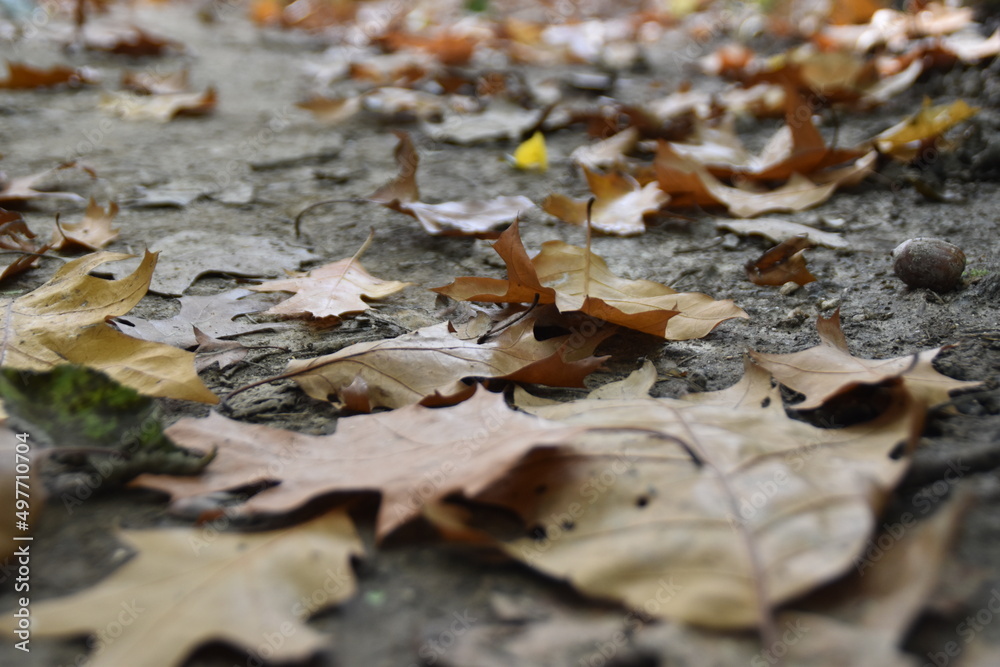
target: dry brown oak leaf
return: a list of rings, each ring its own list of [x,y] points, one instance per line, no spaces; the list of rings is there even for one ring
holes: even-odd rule
[[[458,491],[473,496],[506,472],[529,450],[566,443],[578,429],[565,427],[508,408],[502,396],[479,388],[473,397],[458,406],[436,409],[415,405],[388,412],[341,418],[333,435],[314,436],[231,420],[215,413],[204,419],[185,418],[167,429],[168,438],[179,445],[208,450],[218,446],[217,456],[201,475],[194,477],[142,475],[132,485],[169,492],[174,502],[270,480],[281,482],[228,509],[238,515],[284,514],[319,496],[334,492],[382,492],[376,527],[379,538],[421,513],[422,506]]]
[[[507,265],[508,280],[478,277],[461,277],[450,284],[433,290],[457,300],[502,303],[554,303],[561,313],[578,311],[609,322],[672,340],[682,340],[704,337],[724,320],[748,316],[730,300],[717,301],[702,293],[679,293],[667,286],[650,281],[624,279],[612,274],[603,259],[586,249],[559,241],[547,241],[535,258],[529,258],[520,238],[517,222],[501,235],[493,247]]]
[[[87,664],[93,667],[119,667],[123,665],[181,666],[198,647],[208,642],[223,642],[245,650],[258,661],[305,662],[330,640],[305,622],[312,613],[350,598],[357,588],[349,560],[364,551],[350,518],[341,510],[336,510],[294,528],[265,532],[208,534],[203,528],[176,528],[120,532],[121,539],[139,553],[98,585],[75,594],[32,604],[32,637],[94,636],[99,649]],[[8,615],[2,627],[10,635],[17,620]],[[284,636],[279,646],[265,640],[274,632]],[[121,629],[112,641],[106,633],[112,625]],[[323,592],[322,603],[313,602],[316,592]]]
[[[399,168],[398,176],[367,198],[395,211],[415,217],[428,233],[434,235],[463,235],[484,238],[497,238],[496,228],[517,218],[519,214],[534,208],[534,203],[525,196],[504,196],[486,200],[469,200],[431,204],[421,202],[416,177],[419,157],[408,132],[396,131],[399,142],[395,150],[395,159]]]
[[[604,233],[624,236],[640,234],[645,231],[644,215],[658,210],[669,198],[654,181],[642,186],[630,175],[614,172],[604,174],[582,167],[590,188],[595,198],[590,218],[590,224],[594,230]],[[542,203],[542,209],[551,215],[572,224],[583,226],[588,223],[588,200],[572,198],[556,193],[548,196]]]
[[[119,236],[119,230],[112,228],[112,223],[119,210],[117,203],[111,201],[106,210],[97,204],[95,200],[90,198],[84,217],[80,222],[58,224],[50,244],[56,251],[64,251],[68,249],[81,248],[92,251],[102,248],[114,240]]]
[[[564,449],[536,451],[475,500],[511,508],[522,517],[528,536],[501,541],[508,554],[551,576],[566,580],[585,595],[616,600],[654,615],[702,626],[731,629],[768,626],[775,607],[847,572],[866,547],[882,504],[908,468],[908,456],[896,456],[900,442],[915,443],[924,411],[898,383],[892,390],[893,404],[878,420],[841,429],[821,429],[787,418],[778,400],[765,409],[698,405],[670,399],[587,400],[526,410],[545,418],[590,430]]]
[[[219,400],[201,381],[194,370],[194,354],[166,345],[132,338],[118,331],[105,322],[107,318],[124,315],[146,294],[158,255],[147,252],[138,268],[132,274],[117,280],[103,280],[86,274],[105,263],[133,257],[129,255],[102,251],[84,256],[62,266],[49,281],[25,295],[0,301],[4,334],[0,347],[0,366],[26,370],[47,370],[60,364],[73,363],[84,365],[106,373],[117,381],[147,395],[212,403]]]
[[[828,318],[818,317],[817,328],[822,343],[814,347],[790,354],[769,354],[749,351],[753,361],[766,370],[779,382],[787,387],[805,395],[805,399],[793,407],[803,410],[817,408],[831,398],[862,384],[871,385],[899,376],[906,387],[913,395],[931,407],[949,401],[949,392],[958,389],[980,386],[979,382],[955,380],[939,373],[932,367],[932,361],[944,347],[923,351],[913,355],[887,359],[863,359],[852,355],[841,328],[839,310]]]
[[[360,256],[367,246],[367,241],[355,255],[305,272],[291,272],[288,279],[269,281],[249,288],[254,291],[261,292],[283,291],[296,293],[292,297],[270,308],[265,314],[292,316],[335,317],[366,311],[370,306],[360,297],[371,299],[384,298],[404,289],[413,283],[383,280],[370,275],[360,263]]]
[[[602,365],[607,358],[591,356],[598,344],[613,333],[614,327],[593,326],[585,336],[582,326],[577,333],[540,340],[535,338],[533,327],[544,309],[537,309],[527,316],[494,334],[479,340],[459,337],[448,322],[432,325],[395,338],[354,344],[331,354],[307,360],[292,360],[279,378],[292,378],[311,397],[324,401],[335,395],[352,410],[369,411],[375,407],[397,408],[416,403],[427,405],[447,405],[457,403],[471,396],[475,389],[473,378],[503,380],[566,387],[583,387],[583,379]]]
[[[675,142],[668,144],[673,152],[683,158],[689,159],[706,168],[709,173],[718,178],[740,177],[760,181],[784,181],[796,174],[806,175],[857,159],[863,155],[864,151],[828,147],[812,120],[812,107],[796,90],[786,88],[785,125],[775,133],[759,155],[752,155],[746,150],[736,134],[732,124],[718,128],[698,127],[701,143],[686,144]]]

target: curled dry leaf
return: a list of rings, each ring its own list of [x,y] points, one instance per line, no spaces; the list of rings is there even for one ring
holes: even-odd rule
[[[46,284],[18,298],[3,300],[5,338],[0,348],[0,366],[28,370],[46,370],[66,362],[84,365],[104,372],[117,381],[146,395],[214,403],[219,401],[195,374],[192,354],[166,345],[130,338],[105,323],[105,319],[127,313],[146,293],[156,264],[157,254],[147,252],[134,272],[118,280],[106,281],[86,274],[104,263],[125,259],[132,256],[102,251],[84,256],[61,267]]]
[[[297,103],[296,106],[312,113],[315,119],[323,124],[332,126],[344,122],[358,113],[361,109],[361,96],[352,96],[341,98],[328,98],[316,95]]]
[[[780,243],[766,252],[756,260],[748,261],[745,267],[747,279],[757,285],[774,286],[779,286],[791,281],[801,286],[817,280],[808,270],[804,255],[804,251],[815,246],[807,235],[798,235]]]
[[[464,145],[468,145],[503,140],[517,141],[530,132],[539,128],[547,115],[547,110],[529,110],[504,100],[493,101],[484,111],[477,113],[466,113],[459,111],[450,111],[445,114],[440,123],[423,122],[422,127],[423,131],[435,140]]]
[[[201,93],[172,93],[148,95],[137,95],[129,93],[103,94],[99,107],[110,114],[129,121],[138,121],[149,120],[161,122],[167,122],[179,116],[200,116],[212,113],[217,106],[217,94],[214,87],[210,87]]]
[[[632,126],[628,128],[594,144],[578,147],[570,155],[570,159],[586,169],[593,170],[614,167],[625,161],[626,154],[634,148],[638,141],[639,133],[637,127]]]
[[[695,169],[705,190],[717,201],[726,206],[731,214],[741,217],[752,217],[766,212],[800,211],[817,205],[827,200],[838,188],[856,184],[872,173],[877,156],[876,152],[872,151],[850,165],[815,175],[811,178],[796,173],[783,185],[773,190],[751,190],[728,186],[724,184],[702,168]]]
[[[874,145],[882,152],[904,160],[911,160],[917,156],[921,143],[935,139],[955,125],[975,115],[980,109],[968,105],[964,100],[959,99],[951,103],[933,106],[926,99],[920,111],[874,137]]]
[[[908,456],[892,458],[901,441],[914,445],[924,413],[903,388],[895,386],[892,407],[875,421],[842,429],[820,429],[787,417],[783,410],[700,405],[669,399],[588,400],[528,409],[531,413],[572,426],[594,429],[575,438],[568,448],[536,452],[475,500],[511,508],[521,516],[529,536],[500,540],[508,554],[551,576],[564,579],[586,595],[617,600],[657,616],[715,628],[767,627],[775,607],[848,571],[866,547],[882,503],[907,470]],[[654,607],[644,606],[651,598],[661,603]]]
[[[216,365],[221,370],[243,360],[247,355],[250,349],[235,341],[223,340],[209,336],[194,326],[193,332],[198,346],[194,351],[196,355],[195,366],[199,372]]]
[[[36,235],[28,227],[21,213],[0,209],[0,248],[24,253],[14,259],[0,271],[0,282],[17,275],[37,265],[40,256],[50,249],[50,246],[41,246],[34,241]]]
[[[241,423],[213,413],[206,419],[183,419],[166,431],[169,438],[180,446],[204,449],[217,448],[217,457],[200,477],[141,476],[132,485],[170,492],[175,502],[272,480],[281,482],[228,509],[236,515],[282,514],[295,509],[319,496],[333,492],[382,493],[375,529],[379,539],[420,513],[423,506],[457,491],[473,495],[498,479],[532,448],[564,444],[575,431],[508,408],[502,396],[479,388],[469,400],[454,407],[434,409],[413,405],[395,411],[341,418],[333,435],[311,436],[265,426]]]
[[[654,182],[641,186],[631,175],[615,172],[603,175],[583,167],[588,184],[595,197],[591,218],[591,226],[597,231],[618,235],[633,235],[645,232],[644,215],[658,210],[669,198]],[[550,194],[542,204],[542,209],[551,215],[572,224],[587,225],[588,199],[576,200],[560,194]]]
[[[272,276],[280,275],[286,266],[294,266],[298,263],[314,260],[320,258],[307,249],[281,240],[241,234],[227,234],[206,230],[187,230],[172,234],[152,243],[150,249],[162,254],[159,270],[154,276],[149,289],[154,292],[171,295],[180,295],[201,275],[209,273],[223,273],[249,277]],[[134,262],[122,262],[111,268],[112,274],[118,277],[134,269]]]
[[[0,81],[0,89],[17,90],[24,90],[65,85],[69,87],[76,87],[97,82],[96,73],[86,68],[76,69],[59,66],[55,66],[47,70],[35,68],[24,64],[8,61],[7,63],[8,75],[6,80]]]
[[[586,249],[556,241],[547,241],[535,258],[529,258],[519,236],[518,224],[514,223],[492,247],[506,263],[508,280],[474,277],[459,278],[449,285],[432,290],[458,300],[500,303],[554,303],[561,313],[578,311],[609,322],[673,340],[682,340],[703,337],[726,319],[748,317],[731,300],[717,301],[701,293],[679,293],[664,285],[650,281],[623,279],[613,274],[602,258]]]
[[[829,318],[818,317],[817,328],[821,342],[818,346],[790,354],[771,354],[750,352],[753,361],[772,374],[778,382],[805,395],[805,400],[795,405],[798,410],[818,408],[826,401],[859,385],[873,385],[891,378],[900,377],[904,385],[916,397],[931,407],[949,400],[949,391],[977,386],[981,383],[955,380],[939,373],[932,367],[932,361],[943,348],[937,348],[902,357],[877,360],[859,358],[851,354],[841,328],[839,310]]]
[[[188,90],[189,84],[189,69],[182,69],[171,73],[161,74],[150,70],[134,71],[124,71],[122,75],[121,88],[143,95],[156,95],[182,93]]]
[[[396,131],[399,142],[395,150],[395,159],[399,168],[397,177],[380,188],[367,199],[416,218],[428,233],[434,235],[464,235],[482,238],[497,238],[495,230],[498,226],[511,222],[521,213],[534,208],[534,203],[525,196],[507,196],[484,200],[469,200],[431,204],[422,203],[416,179],[419,156],[408,133]]]
[[[716,221],[716,227],[721,230],[729,231],[741,236],[755,235],[763,237],[775,243],[780,243],[800,235],[804,235],[817,246],[822,246],[834,249],[848,249],[850,245],[841,234],[821,231],[808,226],[777,218],[756,218],[752,220],[742,221],[720,219]]]
[[[194,331],[201,330],[204,334],[213,338],[224,338],[262,331],[288,328],[290,324],[279,322],[258,322],[248,319],[235,320],[237,316],[264,311],[272,302],[268,297],[254,294],[248,289],[239,288],[208,296],[184,296],[179,299],[179,312],[171,318],[160,320],[150,320],[135,317],[119,318],[112,322],[119,330],[136,338],[163,343],[182,348],[191,348],[198,344]]]
[[[85,41],[86,48],[91,50],[133,57],[158,57],[171,53],[183,53],[185,49],[184,45],[179,42],[154,35],[134,25],[125,30],[109,30],[98,34],[90,30]]]
[[[252,291],[263,292],[283,291],[296,293],[292,297],[270,308],[266,313],[274,315],[326,317],[340,317],[346,314],[366,311],[370,307],[361,297],[369,299],[382,299],[404,289],[413,283],[381,280],[368,273],[360,263],[360,257],[373,239],[373,232],[355,255],[302,273],[294,272],[286,279],[267,282],[251,287]]]
[[[395,338],[354,344],[335,353],[307,360],[292,360],[280,378],[293,378],[308,395],[320,400],[329,400],[331,396],[339,396],[359,378],[364,382],[369,409],[380,406],[396,408],[415,403],[430,405],[448,405],[464,400],[474,392],[474,379],[490,379],[545,384],[551,386],[582,387],[584,378],[599,367],[608,358],[591,356],[597,345],[614,332],[613,328],[593,326],[591,335],[575,334],[537,340],[533,331],[537,319],[544,311],[538,309],[500,331],[477,340],[458,337],[448,323],[432,325]],[[356,393],[360,385],[354,385],[349,394],[354,405],[363,405]]]
[[[60,165],[52,169],[26,176],[8,179],[4,173],[0,172],[0,202],[24,202],[39,199],[58,199],[81,203],[87,201],[81,196],[73,192],[50,191],[38,191],[33,186],[58,171],[73,168],[81,168],[93,177],[97,177],[91,170],[71,162]]]
[[[112,223],[119,210],[117,203],[109,202],[107,210],[100,207],[92,197],[88,204],[83,220],[75,223],[60,223],[54,231],[52,240],[50,244],[53,249],[60,251],[75,248],[82,248],[88,250],[99,250],[117,238],[120,231],[112,228]]]
[[[180,665],[202,644],[222,641],[253,652],[260,649],[262,638],[283,627],[282,642],[271,648],[269,657],[279,661],[304,662],[328,643],[328,638],[306,623],[306,618],[325,607],[309,603],[317,590],[327,591],[325,606],[348,600],[357,590],[349,559],[362,554],[364,549],[350,518],[343,510],[335,510],[309,522],[286,529],[265,532],[208,534],[202,528],[174,528],[120,532],[119,537],[137,554],[99,584],[68,596],[32,604],[32,632],[35,637],[102,637],[106,629],[115,625],[122,630],[113,641],[94,640],[99,648],[87,662],[94,667],[149,664],[151,655],[160,665]],[[4,634],[13,634],[17,621],[9,614],[3,625]]]

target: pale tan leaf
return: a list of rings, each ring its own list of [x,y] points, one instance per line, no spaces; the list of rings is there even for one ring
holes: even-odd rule
[[[476,499],[512,508],[521,515],[531,536],[502,541],[508,554],[553,577],[565,579],[586,595],[617,600],[653,615],[716,628],[766,627],[775,606],[813,589],[850,569],[865,547],[884,499],[906,471],[907,457],[893,457],[900,442],[914,443],[923,412],[900,387],[894,388],[892,408],[875,421],[842,429],[820,429],[788,418],[782,411],[697,405],[668,399],[588,400],[530,409],[535,414],[570,425],[596,429],[573,440],[571,449],[537,452]],[[644,604],[652,598],[659,603],[653,608]]]
[[[75,246],[90,250],[98,250],[117,238],[120,232],[112,227],[112,223],[119,210],[117,203],[109,202],[107,210],[100,207],[92,197],[88,204],[83,220],[76,223],[61,223],[53,233],[53,237],[50,245],[56,250],[64,250]]]
[[[594,230],[605,233],[624,236],[639,234],[645,232],[644,215],[658,210],[669,198],[654,181],[642,187],[631,175],[615,172],[604,174],[584,168],[584,172],[595,198],[592,210],[591,225]],[[548,196],[542,204],[543,210],[556,217],[572,224],[586,225],[588,200],[578,200],[556,193]]]
[[[110,114],[129,121],[140,121],[147,120],[166,122],[183,115],[205,115],[213,112],[217,104],[217,93],[212,86],[201,93],[171,93],[155,95],[137,95],[130,93],[103,94],[100,104],[101,109]]]
[[[270,281],[249,288],[254,291],[261,292],[286,291],[295,295],[269,309],[266,314],[294,316],[310,315],[316,317],[340,317],[346,314],[362,312],[369,308],[369,304],[361,298],[382,299],[403,289],[413,283],[382,280],[368,274],[356,256],[343,259],[303,273],[295,273],[287,279]]]
[[[95,667],[119,667],[123,665],[183,665],[194,650],[207,642],[227,642],[256,654],[264,646],[269,648],[268,658],[281,661],[305,661],[330,640],[304,622],[312,613],[350,598],[357,588],[349,560],[364,550],[347,513],[337,509],[307,523],[289,529],[249,534],[209,532],[199,527],[120,532],[121,539],[138,553],[106,579],[90,588],[62,598],[33,601],[31,612],[33,637],[97,636],[100,648],[87,663]],[[17,622],[9,613],[2,622],[5,633],[10,635]],[[267,635],[281,632],[281,644],[267,644]],[[121,631],[111,642],[105,633],[112,625]],[[324,593],[322,606],[311,602],[317,591]]]
[[[448,323],[433,325],[395,338],[354,344],[334,353],[307,360],[292,360],[281,377],[293,378],[307,394],[322,401],[338,395],[361,377],[368,391],[370,405],[396,408],[419,402],[435,405],[459,402],[473,393],[473,378],[505,380],[582,388],[584,377],[600,366],[606,358],[590,356],[598,344],[613,332],[613,327],[594,327],[591,336],[560,336],[539,341],[533,335],[537,312],[484,339],[464,339],[453,334]]]
[[[169,492],[175,501],[270,480],[283,482],[249,498],[246,502],[229,509],[237,515],[286,513],[316,497],[336,491],[356,493],[378,491],[382,496],[375,530],[380,538],[419,514],[423,505],[459,491],[472,496],[506,473],[522,456],[536,447],[555,446],[567,441],[577,431],[508,408],[502,396],[479,388],[470,399],[454,407],[434,409],[414,405],[389,412],[341,418],[333,435],[313,436],[268,427],[237,422],[213,413],[206,419],[184,419],[166,430],[169,438],[180,446],[207,450],[218,446],[216,458],[200,477],[141,476],[131,484]]]
[[[901,377],[906,388],[930,407],[949,400],[949,391],[977,386],[981,383],[955,380],[936,372],[931,362],[943,348],[937,348],[901,357],[886,359],[865,359],[853,356],[848,349],[846,340],[841,329],[839,311],[828,318],[819,317],[816,324],[822,342],[817,346],[791,354],[769,354],[749,351],[754,362],[771,373],[778,382],[806,396],[805,400],[795,405],[796,409],[812,409],[818,407],[831,398],[862,384],[876,384],[890,378]]]
[[[46,284],[20,297],[2,301],[4,340],[0,348],[0,366],[27,370],[46,370],[63,363],[79,363],[105,372],[119,382],[148,395],[216,403],[219,399],[207,389],[195,373],[192,354],[169,346],[128,337],[104,322],[107,318],[124,315],[146,294],[156,263],[157,254],[148,252],[134,272],[118,280],[108,281],[89,276],[88,272],[105,263],[132,257],[127,255],[101,251],[84,256],[61,267]]]

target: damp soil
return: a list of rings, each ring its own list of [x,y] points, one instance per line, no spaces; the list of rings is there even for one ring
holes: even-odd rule
[[[963,485],[975,497],[950,558],[949,571],[970,588],[957,606],[935,605],[919,620],[908,645],[920,657],[949,639],[968,610],[981,609],[1000,584],[1000,396],[995,389],[1000,372],[1000,75],[982,68],[933,74],[874,114],[841,114],[822,129],[846,143],[883,130],[917,108],[924,95],[945,100],[961,94],[984,110],[954,137],[955,150],[930,162],[921,175],[958,201],[936,204],[920,194],[902,172],[887,172],[811,211],[781,217],[844,234],[849,250],[810,250],[809,263],[818,280],[790,294],[746,282],[742,265],[769,247],[762,239],[728,237],[716,230],[714,216],[700,211],[652,220],[645,235],[629,238],[596,237],[592,245],[616,273],[736,301],[750,318],[725,322],[703,339],[667,343],[639,334],[617,338],[599,351],[614,357],[587,381],[592,386],[623,377],[649,359],[661,374],[653,393],[661,397],[724,388],[739,379],[745,350],[784,353],[816,345],[815,317],[838,309],[854,355],[880,359],[946,345],[934,365],[950,377],[989,383],[930,415],[912,471],[885,515],[902,512],[930,488],[938,505]],[[413,282],[416,286],[331,329],[300,323],[284,330],[241,337],[245,344],[284,348],[253,351],[247,364],[202,375],[218,395],[281,371],[288,359],[332,352],[354,343],[391,337],[440,321],[441,305],[429,290],[462,275],[503,276],[503,265],[485,240],[429,236],[412,219],[376,206],[341,203],[316,210],[304,220],[301,237],[294,236],[293,217],[306,206],[324,199],[362,197],[394,175],[392,126],[361,118],[329,130],[293,105],[310,90],[305,66],[322,61],[322,44],[306,35],[258,30],[233,8],[214,23],[199,22],[195,7],[183,4],[134,11],[131,18],[190,46],[189,53],[161,60],[128,62],[133,69],[190,67],[194,86],[216,85],[220,104],[212,116],[161,123],[110,121],[98,108],[101,90],[0,93],[0,144],[6,173],[23,176],[72,158],[87,163],[99,178],[63,171],[48,184],[124,203],[115,250],[136,252],[175,231],[193,229],[275,238],[308,247],[326,262],[352,255],[373,228],[377,232],[364,264],[374,275]],[[460,613],[480,624],[499,624],[495,596],[513,596],[570,618],[622,620],[622,608],[582,598],[566,585],[485,552],[442,545],[418,526],[388,541],[356,564],[360,591],[352,601],[316,616],[310,623],[330,637],[327,648],[307,664],[388,666],[448,663],[450,646],[427,650]],[[128,556],[112,530],[185,524],[167,514],[165,498],[149,492],[100,490],[77,507],[51,501],[37,522],[32,587],[35,602],[85,589],[110,574]],[[582,197],[586,185],[566,156],[587,139],[578,127],[548,136],[552,167],[545,175],[514,171],[503,158],[515,145],[503,142],[464,148],[435,142],[418,134],[421,191],[429,201],[522,194],[538,202],[553,190]],[[341,411],[305,396],[290,383],[274,383],[240,394],[221,408],[228,417],[311,433],[332,433]],[[901,240],[922,236],[941,237],[965,249],[968,277],[960,289],[944,294],[908,289],[893,275],[888,254]],[[694,75],[682,33],[669,31],[648,53],[646,69],[621,75],[613,95],[638,101]],[[124,65],[109,56],[60,52],[45,38],[0,45],[3,57],[41,64],[65,60],[96,68],[112,90]],[[86,642],[36,638],[29,663],[7,643],[0,647],[0,664],[82,665]],[[551,238],[582,244],[583,232],[534,210],[521,223],[529,252]],[[607,664],[663,665],[676,663],[631,638]],[[209,667],[248,663],[245,652],[218,644],[198,650],[188,664]],[[160,319],[176,313],[176,300],[151,294],[134,310],[137,316]],[[215,294],[242,284],[234,276],[210,275],[197,280],[187,294]],[[208,414],[205,406],[164,400],[165,420]],[[7,289],[34,289],[59,266],[49,260]],[[28,213],[31,226],[46,235],[57,206],[43,202]],[[552,664],[574,664],[594,654],[594,642],[581,640]],[[191,196],[184,206],[143,206],[143,192]],[[370,547],[375,498],[353,508]],[[9,576],[0,572],[0,608],[14,605]],[[744,127],[759,144],[775,126]],[[1000,642],[1000,626],[987,626],[983,637]],[[574,397],[583,392],[542,390],[547,396]],[[963,474],[941,481],[957,463]]]

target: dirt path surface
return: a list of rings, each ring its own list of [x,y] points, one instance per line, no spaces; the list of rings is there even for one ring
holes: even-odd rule
[[[624,377],[648,358],[660,374],[653,395],[671,397],[729,386],[740,377],[745,349],[783,354],[816,345],[815,319],[839,307],[845,333],[855,356],[885,359],[947,344],[934,366],[952,378],[987,382],[986,389],[955,400],[953,414],[931,413],[912,469],[883,516],[887,526],[907,511],[926,519],[959,488],[968,488],[974,498],[948,562],[942,592],[915,625],[906,647],[923,659],[957,636],[960,619],[986,606],[1000,586],[1000,440],[1000,400],[995,390],[1000,371],[1000,187],[987,159],[1000,130],[1000,78],[992,67],[932,74],[872,114],[843,116],[839,130],[844,145],[868,137],[912,113],[926,94],[938,101],[960,95],[984,108],[957,136],[958,148],[927,169],[958,202],[932,204],[896,171],[872,179],[813,210],[781,216],[844,234],[850,248],[810,250],[810,268],[819,280],[789,294],[745,281],[743,265],[770,247],[764,240],[723,235],[707,213],[693,221],[663,217],[639,237],[595,237],[593,247],[620,276],[650,280],[736,302],[750,318],[725,322],[705,338],[669,343],[637,333],[600,350],[614,357],[587,381],[590,387]],[[314,251],[317,265],[352,255],[373,228],[377,234],[364,262],[371,274],[417,285],[330,330],[299,324],[240,338],[245,344],[284,348],[252,351],[249,364],[201,375],[218,395],[279,372],[289,359],[333,352],[353,343],[395,336],[440,321],[441,306],[429,290],[462,275],[502,276],[503,266],[485,240],[429,236],[410,218],[374,205],[335,204],[308,215],[297,240],[291,223],[302,207],[323,199],[365,196],[395,174],[393,128],[360,118],[330,130],[293,105],[311,90],[306,67],[324,62],[320,43],[299,33],[259,30],[237,8],[221,7],[221,21],[202,23],[191,5],[134,9],[133,20],[187,45],[190,53],[136,64],[138,69],[191,67],[192,87],[216,86],[220,100],[215,114],[163,123],[114,121],[99,110],[101,87],[72,91],[0,93],[0,142],[8,175],[33,173],[76,158],[98,173],[97,181],[66,171],[49,183],[122,203],[121,236],[109,249],[136,252],[181,229],[276,239]],[[330,638],[314,665],[516,664],[508,650],[519,641],[536,641],[535,664],[632,666],[733,664],[672,644],[668,628],[655,623],[619,642],[611,641],[627,617],[622,608],[585,599],[565,585],[483,551],[440,545],[427,530],[415,529],[389,540],[357,564],[360,591],[351,601],[316,616],[310,625]],[[31,590],[36,601],[84,590],[116,569],[127,555],[110,530],[187,524],[167,514],[163,497],[151,492],[96,493],[75,507],[53,500],[38,523]],[[418,180],[428,201],[522,194],[537,202],[553,191],[583,197],[587,186],[567,156],[587,139],[578,131],[561,131],[548,136],[551,167],[546,174],[514,171],[503,158],[515,143],[459,147],[417,136],[422,159]],[[222,409],[231,418],[317,434],[332,432],[341,412],[284,382],[241,393]],[[889,251],[906,238],[941,237],[965,249],[969,269],[964,287],[942,295],[906,288],[892,273]],[[621,75],[614,97],[640,101],[654,90],[671,90],[692,72],[686,33],[670,30],[648,51],[648,70]],[[123,66],[111,56],[58,53],[46,37],[3,44],[3,57],[37,63],[64,61],[94,67],[113,88]],[[2,664],[84,665],[85,642],[35,639],[29,662],[6,641],[0,648]],[[530,252],[551,238],[582,245],[583,231],[535,210],[522,220],[522,236]],[[256,664],[234,648],[216,644],[196,652],[189,665]],[[176,312],[176,299],[150,294],[132,314],[160,319]],[[213,294],[237,286],[236,277],[213,275],[198,280],[186,294]],[[566,624],[546,638],[530,637],[524,610]],[[40,285],[59,265],[47,261],[8,288],[22,291]],[[208,414],[208,407],[164,400],[168,421]],[[59,205],[41,202],[28,217],[44,238]],[[979,639],[1000,643],[1000,624],[984,624]],[[5,575],[0,607],[13,607],[15,595]],[[165,195],[188,201],[182,206],[143,205]],[[749,136],[761,143],[778,125],[764,123]],[[580,391],[542,390],[549,397],[582,396]],[[471,649],[473,627],[491,639]],[[355,515],[371,517],[375,501],[357,506]],[[559,77],[566,70],[551,68],[531,75]],[[710,47],[693,44],[698,56]]]

